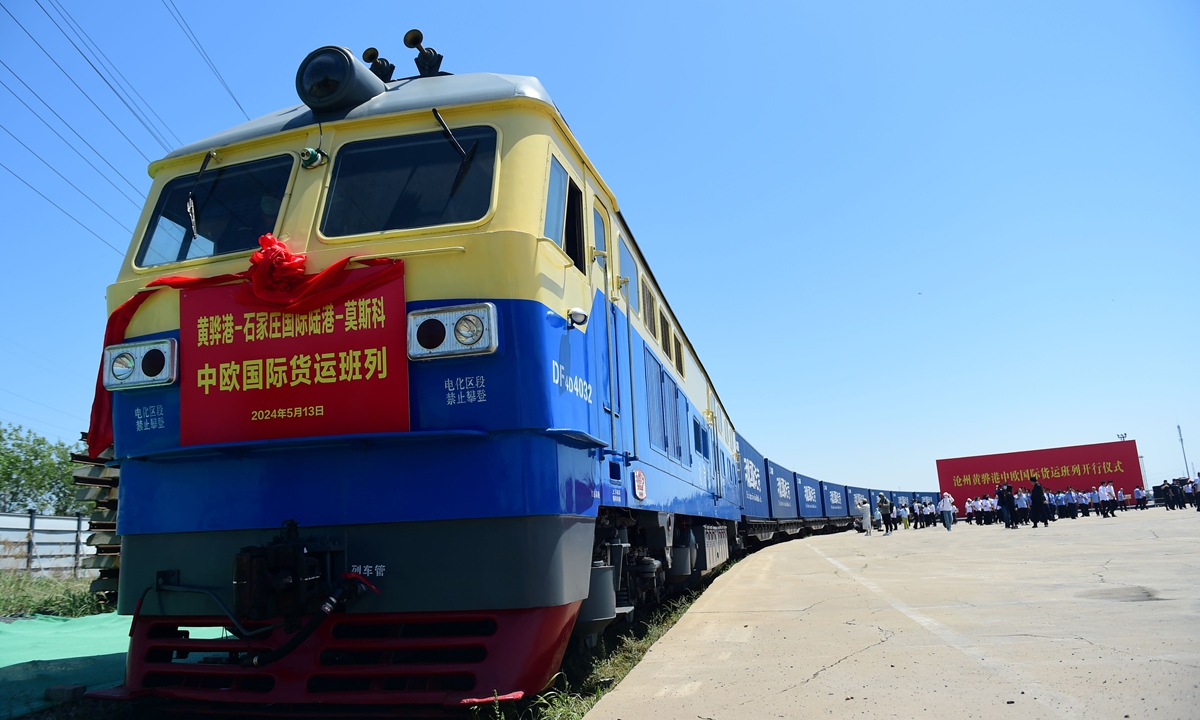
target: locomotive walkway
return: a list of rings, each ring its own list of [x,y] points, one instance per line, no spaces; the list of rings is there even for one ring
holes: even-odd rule
[[[1128,511],[1113,519],[1085,518],[1011,532],[1000,526],[900,530],[888,537],[846,533],[781,543],[747,557],[717,580],[632,672],[587,714],[586,720],[735,720],[808,717],[937,718],[1200,718],[1200,512]]]

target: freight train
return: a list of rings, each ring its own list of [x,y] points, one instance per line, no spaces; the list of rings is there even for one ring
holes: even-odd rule
[[[295,77],[300,103],[175,150],[148,168],[154,183],[116,281],[107,291],[109,322],[88,439],[89,453],[120,473],[118,612],[133,616],[125,683],[101,697],[155,696],[236,707],[392,708],[395,712],[462,709],[539,692],[552,680],[572,635],[587,641],[615,621],[712,571],[740,549],[782,535],[851,526],[850,504],[867,490],[816,481],[762,456],[737,431],[656,280],[616,201],[541,83],[533,77],[442,72],[442,57],[413,30],[404,39],[416,52],[417,75],[394,80],[395,67],[371,48],[360,63],[346,47],[324,46],[305,57]]]

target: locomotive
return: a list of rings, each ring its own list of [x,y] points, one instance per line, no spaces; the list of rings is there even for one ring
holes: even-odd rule
[[[417,51],[417,75],[393,80],[396,67],[370,48],[360,61],[345,47],[325,46],[307,55],[296,74],[300,103],[180,148],[150,166],[153,185],[118,276],[106,295],[110,314],[88,441],[90,454],[120,471],[118,612],[133,616],[125,684],[98,697],[155,696],[231,706],[308,706],[451,710],[538,693],[552,680],[572,635],[587,642],[614,621],[713,571],[740,549],[776,536],[851,525],[847,488],[801,476],[764,457],[739,435],[642,255],[616,200],[535,77],[442,72],[442,57],[413,30],[404,43]]]

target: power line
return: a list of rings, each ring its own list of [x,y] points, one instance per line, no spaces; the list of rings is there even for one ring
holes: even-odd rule
[[[173,0],[162,0],[163,4],[202,58],[241,111],[246,120],[250,120],[248,115],[228,85],[194,33]]]
[[[18,417],[22,417],[40,424],[46,425],[73,433],[79,432],[78,429],[72,430],[56,424],[47,422],[43,420],[40,420],[31,416],[18,413],[0,408],[0,413],[5,413],[9,415],[14,415]]]
[[[92,61],[51,15],[39,0],[34,1],[52,23],[68,41],[77,52],[133,115],[138,122],[142,125],[155,141],[159,143],[164,152],[169,152],[171,148],[156,128],[152,127],[147,118],[137,109],[126,98],[95,65]]]
[[[52,200],[18,175],[1,162],[0,167],[56,208],[65,215],[71,219],[111,249],[123,256],[124,254],[119,250],[85,224],[73,216]]]
[[[65,412],[31,399],[8,390],[4,388],[0,388],[0,392],[3,392],[23,400],[74,419],[83,421],[84,419],[74,414]]]
[[[101,153],[93,146],[68,122],[13,70],[0,59],[0,64],[11,74],[61,122],[100,159],[119,176],[144,200],[146,196],[118,169],[109,162],[105,155]],[[13,91],[5,85],[7,89],[45,124],[53,130],[49,123],[36,112]]]
[[[124,196],[127,200],[137,208],[141,208],[141,205],[128,196],[123,190],[98,168],[82,153],[72,145],[52,126],[42,118],[19,96],[6,84],[0,79],[0,84],[39,119],[50,130],[105,180],[118,192]]]
[[[90,36],[82,26],[66,9],[59,0],[50,0],[51,4],[60,12],[73,27],[77,33],[83,37],[90,46],[124,84],[141,102],[158,121],[161,125],[175,140],[178,145],[184,144],[180,138],[145,99],[131,82],[127,79],[116,65]]]
[[[45,165],[53,172],[111,219],[117,224],[131,234],[134,232],[83,191],[70,180],[39,155],[2,124],[0,124],[0,128],[31,154]]]
[[[38,364],[49,364],[58,368],[71,374],[75,374],[77,369],[68,368],[61,363],[46,355],[43,350],[36,350],[15,340],[10,336],[5,338],[6,344],[11,345],[31,353],[31,356],[40,356],[38,360]]]
[[[140,149],[120,128],[112,119],[70,75],[26,28],[16,18],[1,2],[0,9],[4,10],[9,16],[65,76],[105,118],[148,164],[151,159],[143,153]]]

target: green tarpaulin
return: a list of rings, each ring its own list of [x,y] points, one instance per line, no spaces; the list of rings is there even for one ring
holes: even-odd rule
[[[90,690],[116,686],[123,682],[125,655],[128,648],[131,617],[107,613],[83,618],[67,618],[40,616],[0,623],[0,720],[17,717],[50,705],[43,700],[45,688],[61,685],[85,685]],[[192,637],[221,637],[222,628],[203,629],[191,628]]]

